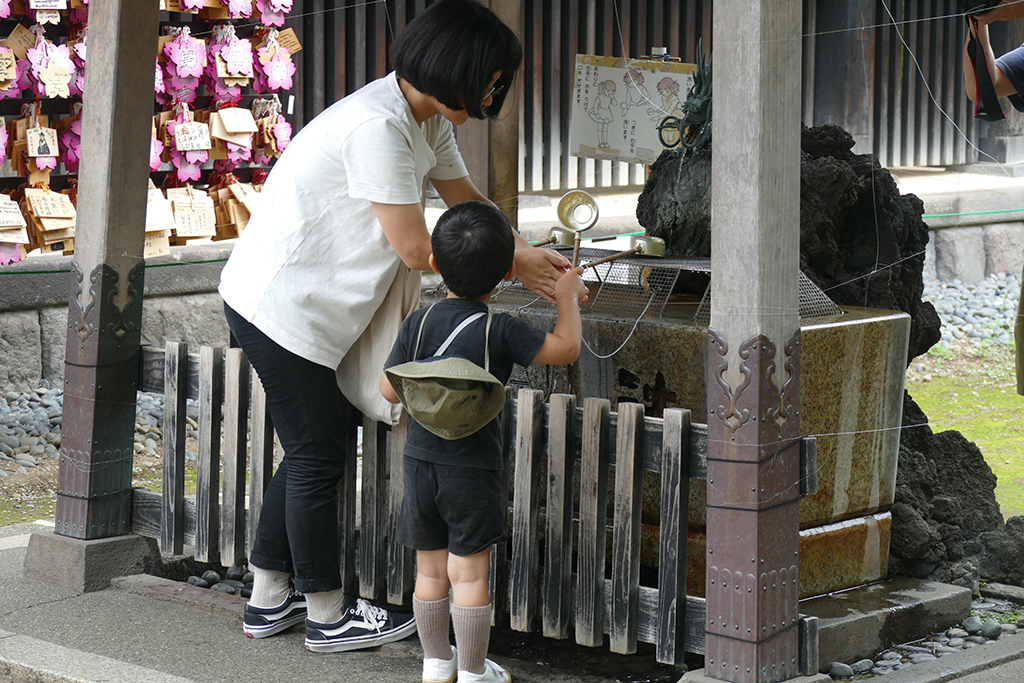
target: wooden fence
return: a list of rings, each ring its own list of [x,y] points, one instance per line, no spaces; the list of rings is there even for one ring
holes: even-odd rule
[[[691,423],[689,410],[666,409],[662,418],[646,417],[641,404],[621,403],[614,413],[607,399],[587,398],[580,409],[572,395],[552,395],[546,404],[540,391],[521,388],[514,397],[510,388],[508,407],[502,414],[502,432],[509,539],[493,549],[490,580],[496,621],[519,631],[540,631],[547,637],[566,639],[572,631],[580,645],[600,646],[608,633],[611,652],[635,653],[638,641],[655,644],[659,663],[682,663],[683,652],[704,653],[705,600],[686,595],[689,480],[706,478],[707,426]],[[164,393],[164,494],[136,488],[133,499],[133,533],[158,538],[163,551],[180,554],[190,545],[197,560],[236,566],[246,561],[258,515],[247,515],[245,492],[248,472],[248,510],[258,510],[273,466],[273,433],[261,384],[240,350],[202,347],[199,354],[189,354],[185,344],[171,342],[164,351],[144,347],[140,390]],[[413,585],[413,553],[394,539],[402,492],[402,452],[406,433],[405,420],[393,429],[367,419],[351,408],[346,415],[349,453],[357,452],[358,425],[362,430],[359,526],[356,522],[357,458],[349,457],[339,492],[340,535],[343,550],[341,557],[344,590],[395,604],[410,604]],[[641,486],[643,471],[660,473],[660,526],[656,588],[640,584]],[[188,397],[199,401],[196,498],[185,498],[185,410]],[[816,621],[810,616],[801,620],[801,671],[817,673]],[[802,472],[815,472],[814,448],[802,448]],[[221,408],[223,412],[223,477],[219,477]],[[251,457],[246,468],[247,421]],[[613,492],[612,506],[608,505],[609,482]],[[606,546],[610,526],[611,549]]]

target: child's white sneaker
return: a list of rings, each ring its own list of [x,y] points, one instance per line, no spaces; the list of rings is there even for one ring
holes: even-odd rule
[[[448,660],[436,658],[424,658],[423,663],[423,674],[422,679],[423,683],[453,683],[456,678],[458,661],[456,648],[452,645],[452,658]]]
[[[485,659],[484,667],[486,671],[482,674],[473,673],[463,670],[458,670],[458,683],[511,683],[511,676],[506,670],[491,660]]]

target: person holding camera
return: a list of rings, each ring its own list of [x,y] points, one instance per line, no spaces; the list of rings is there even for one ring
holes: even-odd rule
[[[988,26],[995,22],[1024,18],[1024,0],[961,0],[970,28],[964,51],[965,88],[969,99],[976,103],[985,97],[981,89],[986,85],[976,70],[986,69],[996,98],[1008,97],[1011,104],[1019,111],[1024,111],[1024,99],[1020,95],[1024,90],[1024,44],[999,57],[995,57],[990,43]],[[971,40],[976,38],[974,59],[971,54]]]

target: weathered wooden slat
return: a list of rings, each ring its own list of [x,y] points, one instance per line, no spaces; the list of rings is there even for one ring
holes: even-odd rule
[[[196,470],[196,501],[197,523],[195,549],[195,559],[201,562],[219,562],[221,429],[224,394],[224,380],[223,347],[202,346],[199,355],[199,395],[198,446]]]
[[[246,557],[251,553],[255,540],[264,497],[273,472],[274,456],[274,429],[267,402],[266,394],[261,381],[256,373],[251,372],[251,423],[249,457],[249,481],[248,522],[246,530]]]
[[[359,563],[354,554],[356,543],[356,521],[357,455],[359,434],[358,427],[362,419],[361,414],[352,407],[343,397],[341,410],[343,420],[340,426],[345,436],[344,472],[337,489],[338,542],[340,570],[342,586],[346,593],[352,594],[358,591],[357,567]]]
[[[141,357],[140,368],[139,391],[158,393],[164,393],[164,376],[165,350],[156,347],[144,346],[140,350]],[[193,399],[199,399],[199,354],[190,354],[188,358],[186,379],[184,384],[186,398]]]
[[[533,629],[537,614],[538,592],[538,556],[539,493],[541,482],[541,463],[544,435],[543,428],[543,393],[532,389],[521,389],[518,395],[517,428],[515,463],[512,540],[512,555],[510,571],[510,626],[515,630],[527,632]]]
[[[168,342],[165,351],[164,387],[163,472],[163,529],[160,546],[163,552],[178,554],[183,552],[184,518],[186,379],[188,359],[187,344],[183,342]]]
[[[384,517],[386,494],[385,465],[387,456],[386,445],[386,426],[364,417],[363,422],[362,474],[361,485],[360,554],[359,574],[360,596],[369,599],[377,599],[384,593],[384,564],[386,560],[385,534],[386,524]]]
[[[573,538],[573,467],[575,462],[573,442],[577,431],[574,424],[576,416],[575,396],[555,393],[549,399],[549,430],[547,454],[548,471],[547,478],[545,549],[543,586],[543,634],[549,638],[567,639],[570,625],[570,609]]]
[[[141,488],[133,488],[132,493],[132,533],[159,541],[163,532],[163,497],[161,493]],[[186,546],[195,544],[197,531],[197,518],[195,502],[189,499],[184,499],[184,514],[183,541]]]
[[[490,556],[488,580],[492,607],[492,625],[506,624],[509,612],[509,602],[508,598],[509,584],[508,540],[503,540],[493,546]],[[504,504],[501,508],[508,511],[511,487],[511,456],[515,431],[515,422],[516,404],[514,400],[515,391],[511,386],[507,386],[505,391],[506,395],[505,405],[500,416],[500,435],[502,451],[503,473],[501,496]],[[507,515],[505,526],[507,536],[510,535],[511,518]]]
[[[662,418],[649,417],[645,419],[645,437],[642,455],[642,467],[645,471],[660,472],[663,424]],[[691,423],[689,463],[690,478],[702,479],[706,478],[707,462],[707,424]],[[577,408],[576,426],[577,432],[575,458],[580,459],[584,432],[582,425],[583,409]],[[608,415],[609,440],[614,443],[617,434],[618,416],[614,411]],[[543,429],[549,430],[547,411],[543,415]],[[615,455],[613,451],[609,456],[609,463],[615,465]],[[512,408],[517,407],[513,400]],[[513,417],[516,411],[511,410]],[[515,424],[513,419],[513,431]]]
[[[666,409],[663,416],[664,426],[661,477],[661,492],[659,534],[658,630],[656,657],[660,663],[682,664],[685,647],[684,632],[687,561],[689,474],[685,466],[689,463],[690,410]]]
[[[643,449],[644,433],[643,404],[620,403],[618,412],[619,426],[616,441],[615,490],[612,549],[612,604],[610,638],[610,647],[613,652],[630,655],[636,651],[639,583],[642,468],[640,458]]]
[[[576,615],[575,630],[577,643],[593,647],[603,645],[604,625],[606,542],[608,476],[610,403],[607,399],[586,398],[584,402],[582,425],[582,456],[580,468],[579,538],[578,551]]]
[[[391,430],[388,440],[388,456],[390,460],[390,481],[388,497],[388,533],[387,598],[389,603],[404,605],[410,604],[413,586],[413,557],[412,550],[398,541],[398,523],[403,500],[404,488],[404,473],[403,452],[408,430],[408,415],[403,411],[400,421]]]
[[[705,625],[706,603],[705,599],[686,595],[684,638],[687,653],[705,654]],[[640,585],[638,594],[637,641],[656,644],[658,635],[658,589]],[[605,605],[605,623],[610,624],[613,605],[611,597],[611,580],[608,580],[608,587],[606,594],[610,595]],[[606,633],[610,633],[606,627]]]
[[[913,165],[913,160],[911,155],[907,153],[905,139],[911,135],[911,131],[905,131],[906,125],[905,118],[910,108],[905,102],[904,92],[913,84],[908,80],[907,74],[912,65],[901,39],[901,35],[894,35],[892,44],[893,58],[891,69],[894,79],[892,85],[892,121],[900,122],[892,128],[894,156],[889,162],[889,166],[908,166]],[[893,0],[890,9],[895,17],[900,18],[905,16],[905,0]],[[893,30],[901,34],[907,33],[906,24],[903,24]]]
[[[223,490],[221,510],[221,563],[225,566],[240,566],[245,560],[246,527],[245,522],[245,483],[250,365],[240,349],[227,349],[225,356],[224,453],[223,458]]]

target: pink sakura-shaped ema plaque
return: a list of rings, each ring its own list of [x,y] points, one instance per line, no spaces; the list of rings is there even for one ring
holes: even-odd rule
[[[7,98],[12,98],[19,97],[24,87],[24,73],[27,67],[27,61],[23,60],[17,60],[15,65],[16,77],[4,85],[0,84],[0,100]]]
[[[170,65],[174,65],[171,70],[172,75],[184,78],[192,77],[196,78],[200,77],[207,62],[207,56],[205,46],[202,41],[193,38],[184,31],[173,40],[164,45],[164,52]]]
[[[253,73],[253,60],[252,45],[250,41],[231,36],[226,43],[220,50],[220,54],[226,64],[228,72],[234,76],[246,76],[251,77]]]
[[[55,170],[57,163],[57,156],[39,156],[32,158],[38,170]]]
[[[288,56],[288,51],[281,46],[269,61],[264,64],[263,70],[267,77],[267,85],[271,91],[284,89],[287,90],[293,88],[293,81],[292,77],[297,69]]]
[[[223,3],[227,10],[229,15],[232,19],[247,18],[251,16],[252,10],[252,0],[222,0]]]
[[[277,121],[273,127],[273,132],[276,142],[276,146],[279,152],[283,152],[290,143],[292,131],[292,127],[282,115],[278,115]]]
[[[80,125],[77,133],[74,131],[74,124],[70,129],[66,130],[61,133],[60,141],[63,149],[62,159],[68,172],[74,173],[78,171],[80,156],[80,148],[81,144],[80,135]],[[79,121],[74,122],[79,124]]]
[[[176,165],[176,173],[178,180],[182,182],[191,181],[198,181],[201,177],[201,170],[199,164],[189,163],[181,163],[180,165]]]
[[[52,63],[40,71],[40,80],[44,88],[45,95],[50,98],[66,98],[70,96],[69,82],[71,81],[72,75],[69,71],[55,64]]]
[[[72,49],[75,59],[80,65],[84,67],[87,53],[87,33],[84,33],[79,42],[75,43]]]
[[[6,152],[8,141],[8,135],[6,127],[0,127],[0,163],[3,163],[6,159]]]
[[[161,139],[157,138],[151,138],[150,163],[150,169],[155,172],[160,168],[162,161],[162,157],[164,149],[164,145]]]
[[[0,0],[0,19],[5,19],[11,16],[11,0]]]
[[[154,81],[154,92],[158,94],[162,94],[167,92],[163,71],[158,61],[155,66]]]
[[[204,5],[204,0],[180,0],[179,4],[182,9],[187,12],[197,12],[203,9]]]
[[[284,25],[286,11],[274,10],[270,0],[256,0],[256,6],[260,13],[262,25],[279,27]]]

